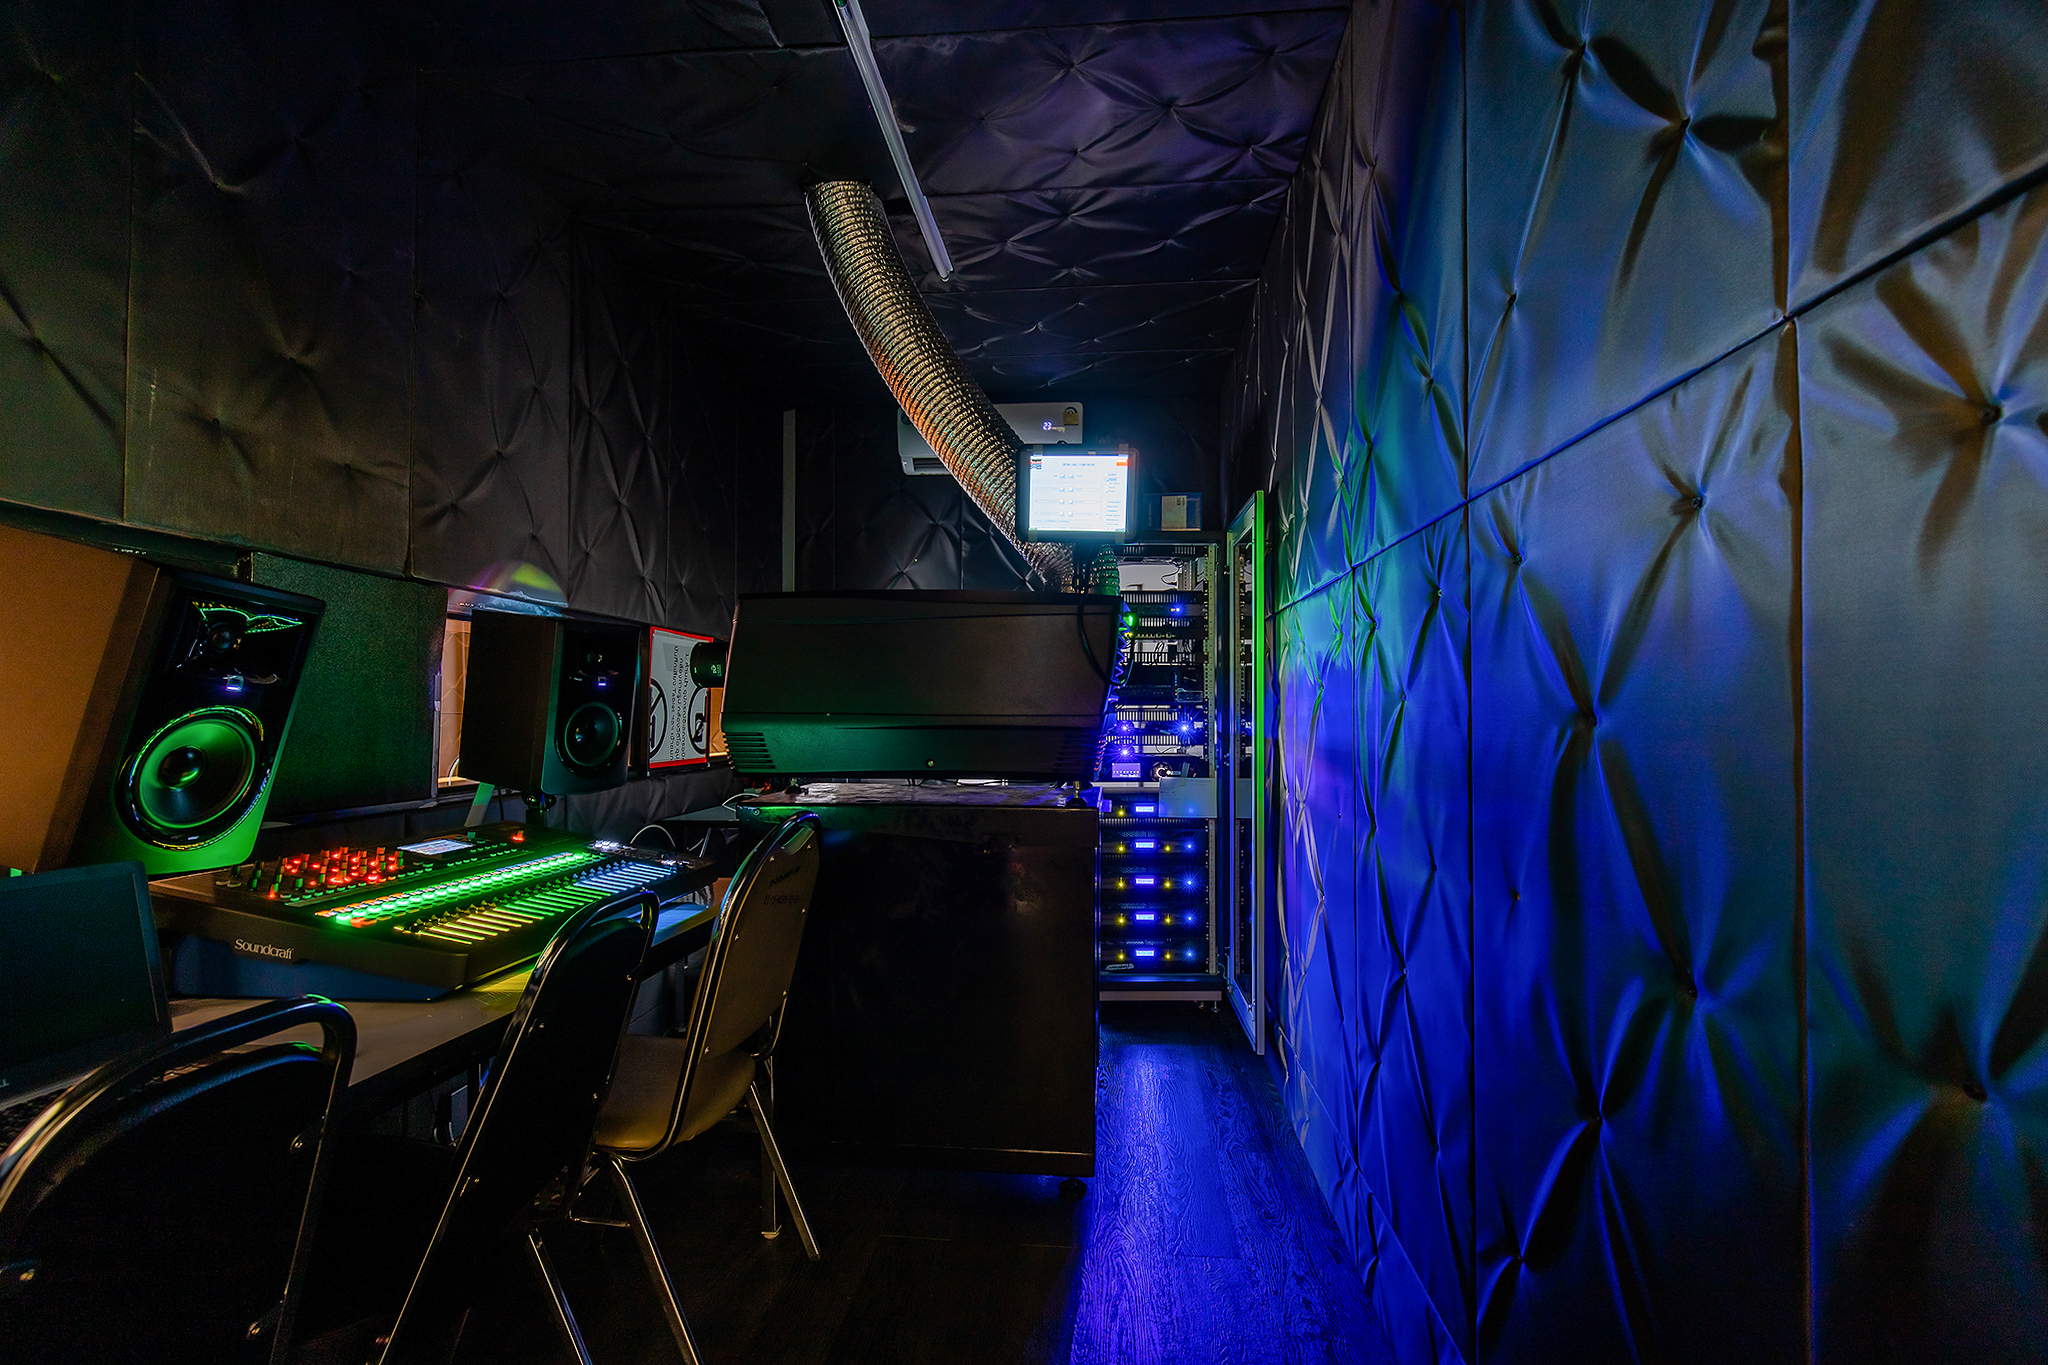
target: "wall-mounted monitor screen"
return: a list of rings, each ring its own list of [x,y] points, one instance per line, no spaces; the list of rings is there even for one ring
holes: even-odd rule
[[[1114,541],[1128,538],[1135,453],[1129,449],[1072,451],[1058,448],[1028,447],[1020,458],[1018,468],[1018,525],[1025,539],[1037,541]]]

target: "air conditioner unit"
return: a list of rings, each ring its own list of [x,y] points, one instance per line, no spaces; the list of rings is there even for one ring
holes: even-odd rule
[[[1028,445],[1076,445],[1084,442],[1083,405],[1079,403],[1038,402],[1028,403],[996,404],[997,413],[1008,422],[1022,444]],[[903,471],[908,475],[943,474],[947,471],[942,461],[911,423],[906,414],[899,408],[897,423],[898,448]]]

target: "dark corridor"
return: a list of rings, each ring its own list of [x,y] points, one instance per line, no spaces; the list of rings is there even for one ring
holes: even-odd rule
[[[1266,1064],[1246,1051],[1235,1022],[1188,1006],[1103,1006],[1098,1174],[1078,1201],[1062,1195],[1057,1177],[802,1166],[798,1174],[827,1258],[812,1266],[789,1235],[766,1242],[754,1230],[759,1171],[756,1142],[744,1126],[668,1156],[648,1175],[648,1198],[707,1359],[814,1365],[1373,1365],[1390,1359],[1356,1271],[1288,1126]],[[627,1235],[580,1228],[557,1252],[594,1356],[610,1365],[673,1365],[674,1351]],[[566,1358],[538,1298],[523,1281],[480,1313],[462,1365],[555,1365]]]

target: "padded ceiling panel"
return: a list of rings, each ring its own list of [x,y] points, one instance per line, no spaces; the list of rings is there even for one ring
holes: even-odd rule
[[[1225,18],[1248,14],[1274,14],[1308,10],[1343,11],[1344,7],[1317,0],[1167,0],[864,0],[863,11],[875,35],[933,34],[1071,26],[1088,23],[1137,22],[1165,19]]]
[[[763,204],[801,207],[801,188],[810,179],[849,176],[873,180],[885,195],[897,192],[891,167],[848,52],[843,48],[739,49],[443,71],[425,79],[465,101],[466,115],[575,212],[698,206],[730,209]],[[734,221],[731,240],[745,242],[745,219]]]
[[[1196,280],[1246,281],[1256,277],[1284,204],[1286,184],[1282,179],[1264,177],[1185,184],[1086,187],[940,196],[937,205],[958,288],[999,287],[1026,279],[1041,287],[1086,284],[1133,284]],[[921,236],[904,241],[907,262],[926,273],[925,287],[937,286]],[[1173,224],[1173,232],[1161,235],[1160,224]]]
[[[893,219],[900,247],[970,369],[999,398],[1059,387],[1080,397],[1128,392],[1194,392],[1218,384],[1346,18],[1341,8],[1284,6],[1161,20],[1155,5],[1126,23],[1071,5],[980,8],[1012,28],[960,33],[961,13],[947,6],[894,6],[873,15],[877,52],[915,163],[959,271],[943,284],[932,273],[924,242],[899,200]],[[427,84],[464,104],[516,162],[578,218],[604,230],[626,264],[688,312],[689,326],[718,333],[729,356],[758,375],[770,401],[796,403],[834,392],[865,401],[883,392],[823,273],[801,201],[801,185],[818,178],[867,178],[888,198],[900,193],[848,52],[841,43],[777,48],[745,35],[766,31],[738,8],[691,14],[690,44],[666,53],[439,70]]]
[[[129,238],[126,214],[106,209],[126,202],[130,177],[130,98],[127,5],[109,0],[81,0],[61,8],[12,6],[0,24],[0,252],[0,392],[6,400],[5,442],[0,444],[0,497],[107,518],[120,516]]]
[[[1345,21],[1342,11],[1306,11],[1288,15],[1240,15],[1229,20],[1107,24],[882,40],[876,50],[922,184],[933,194],[1101,185],[1162,184],[1289,176],[1300,158],[1306,133],[1298,91],[1320,88]]]
[[[565,5],[556,0],[430,0],[412,8],[407,18],[417,29],[423,59],[436,66],[500,65],[676,51],[837,43],[841,36],[824,0],[623,0],[591,5]]]

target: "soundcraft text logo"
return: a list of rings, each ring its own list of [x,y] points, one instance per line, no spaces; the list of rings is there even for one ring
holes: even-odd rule
[[[233,941],[233,946],[236,951],[251,955],[291,961],[295,958],[294,950],[285,946],[257,943],[238,938]]]

